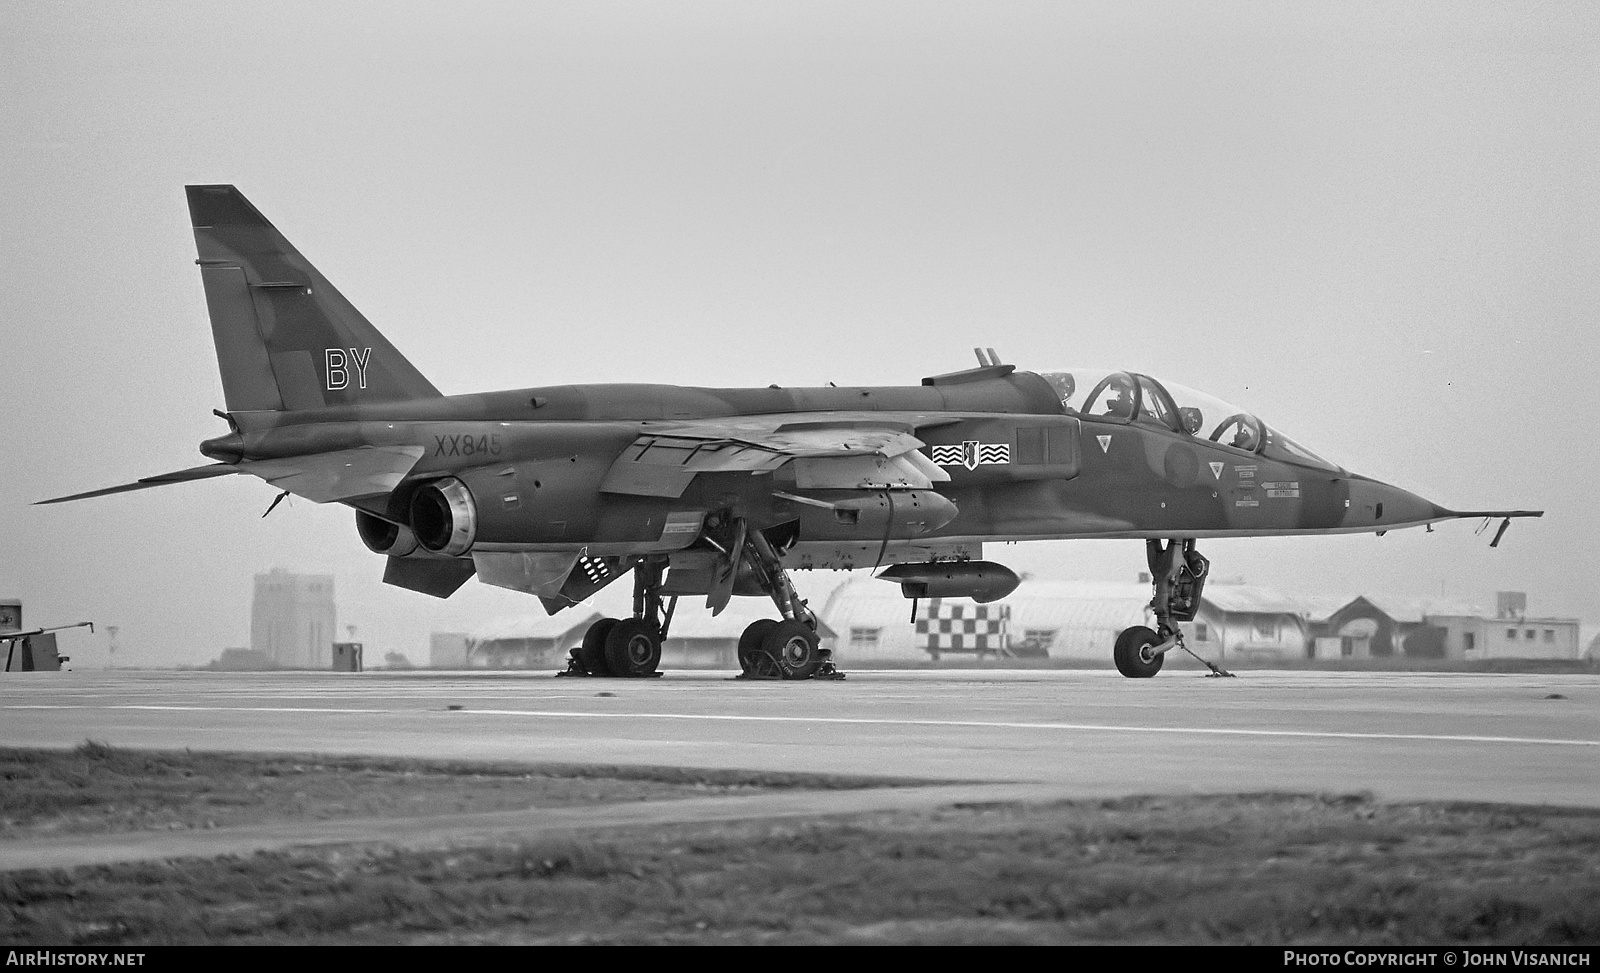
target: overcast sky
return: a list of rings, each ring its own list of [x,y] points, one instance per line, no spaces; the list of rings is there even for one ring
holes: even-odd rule
[[[40,509],[30,502],[202,463],[196,443],[226,430],[210,411],[223,405],[182,186],[233,182],[444,392],[613,380],[716,386],[900,384],[971,365],[974,344],[1024,368],[1092,364],[1141,370],[1234,400],[1335,461],[1455,508],[1544,507],[1544,521],[1516,523],[1496,551],[1466,522],[1386,535],[1210,541],[1214,571],[1293,594],[1369,594],[1493,603],[1496,589],[1528,590],[1531,613],[1600,620],[1591,556],[1600,540],[1595,376],[1600,352],[1600,7],[1592,3],[824,3],[118,3],[6,0],[0,14],[0,594],[23,597],[28,622],[118,624],[122,664],[200,663],[247,641],[252,575],[275,566],[336,575],[342,619],[369,648],[426,659],[427,634],[540,607],[532,598],[471,583],[447,603],[380,585],[383,562],[360,545],[349,509],[295,501],[260,519],[275,490],[244,476]],[[1138,541],[992,546],[991,558],[1062,578],[1131,578],[1143,565]],[[90,667],[105,662],[104,635],[65,634],[62,647]]]

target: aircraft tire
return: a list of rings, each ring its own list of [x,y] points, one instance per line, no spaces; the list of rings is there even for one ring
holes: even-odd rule
[[[646,620],[637,618],[626,618],[617,621],[610,629],[605,639],[604,654],[607,666],[612,675],[624,677],[643,677],[652,675],[658,670],[661,654],[661,641],[658,630]]]
[[[1124,630],[1117,638],[1114,650],[1114,661],[1120,673],[1127,678],[1151,678],[1162,669],[1165,656],[1159,655],[1146,659],[1142,654],[1144,649],[1157,645],[1160,641],[1156,633],[1147,627],[1136,626]]]
[[[740,636],[737,652],[737,658],[741,671],[746,675],[778,675],[777,671],[769,672],[761,672],[761,663],[768,660],[761,652],[765,637],[779,622],[774,619],[760,619],[750,624]]]
[[[611,618],[601,618],[592,624],[586,631],[582,642],[577,651],[577,657],[580,664],[587,673],[594,676],[608,676],[612,674],[606,660],[606,643],[611,630],[619,621]]]
[[[763,639],[762,648],[776,660],[784,678],[798,680],[811,678],[819,671],[824,660],[817,634],[802,622],[789,620],[779,622],[767,632]]]

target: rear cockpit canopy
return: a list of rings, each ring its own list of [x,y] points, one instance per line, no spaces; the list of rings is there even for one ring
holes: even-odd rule
[[[1276,460],[1337,472],[1341,469],[1285,435],[1261,422],[1256,416],[1211,395],[1181,385],[1164,384],[1147,375],[1102,369],[1066,369],[1037,372],[1055,389],[1065,414],[1100,421],[1137,423],[1165,428],[1173,433],[1207,439],[1222,446]]]

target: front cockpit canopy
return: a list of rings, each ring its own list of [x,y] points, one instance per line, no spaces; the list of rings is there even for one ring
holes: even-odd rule
[[[1147,375],[1101,369],[1067,369],[1038,372],[1055,390],[1067,415],[1112,422],[1130,422],[1162,427],[1174,433],[1202,438],[1226,447],[1282,461],[1339,472],[1339,467],[1262,422],[1256,416],[1211,395],[1178,384],[1164,384]]]

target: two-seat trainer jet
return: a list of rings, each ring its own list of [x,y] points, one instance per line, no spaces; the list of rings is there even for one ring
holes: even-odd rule
[[[253,474],[287,494],[352,506],[363,543],[387,559],[383,581],[444,599],[470,578],[537,595],[552,614],[583,600],[630,571],[635,579],[632,617],[594,622],[570,664],[577,674],[654,676],[679,596],[703,596],[714,615],[735,595],[770,597],[781,617],[750,624],[739,641],[738,657],[745,674],[800,679],[837,673],[816,635],[817,618],[789,581],[791,569],[874,567],[911,597],[1001,599],[1020,582],[1012,570],[983,558],[984,542],[1086,538],[1143,539],[1151,566],[1155,628],[1131,627],[1116,639],[1113,658],[1125,677],[1152,677],[1196,613],[1209,562],[1195,548],[1200,538],[1366,532],[1465,518],[1538,516],[1542,511],[1453,511],[1330,463],[1241,408],[1146,375],[1094,369],[1022,371],[981,350],[978,367],[925,378],[919,386],[723,389],[646,385],[561,386],[443,396],[231,185],[186,187],[226,403],[230,432],[199,444],[215,463],[46,502],[52,503],[238,473]]]

